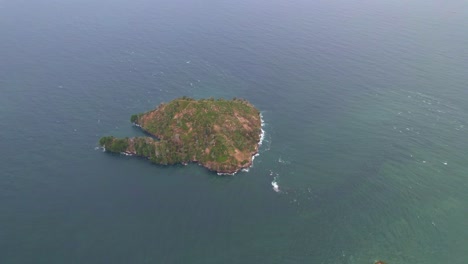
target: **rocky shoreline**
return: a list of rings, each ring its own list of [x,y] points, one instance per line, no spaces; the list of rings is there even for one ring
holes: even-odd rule
[[[260,112],[247,101],[240,99],[227,100],[221,99],[203,99],[199,100],[183,97],[172,101],[166,104],[162,104],[152,111],[132,116],[131,121],[135,126],[140,127],[149,137],[119,138],[109,136],[101,138],[99,144],[109,152],[119,153],[123,155],[144,157],[157,164],[163,165],[196,163],[218,174],[234,174],[241,170],[245,170],[251,167],[264,137],[264,132],[262,128],[263,122]]]

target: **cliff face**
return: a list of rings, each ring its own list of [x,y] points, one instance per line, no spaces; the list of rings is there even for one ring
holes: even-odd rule
[[[199,100],[183,97],[172,101],[166,104],[162,104],[152,111],[132,116],[131,121],[153,137],[142,137],[118,139],[111,136],[101,138],[99,143],[109,152],[121,152],[138,156],[145,157],[158,164],[171,164],[196,162],[213,171],[221,173],[234,173],[243,168],[249,167],[252,162],[252,156],[257,153],[261,130],[261,120],[259,111],[252,105],[244,100],[203,99]]]

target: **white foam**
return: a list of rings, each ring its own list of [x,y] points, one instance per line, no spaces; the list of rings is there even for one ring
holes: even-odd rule
[[[444,165],[448,165],[448,162],[443,162]]]
[[[276,192],[280,192],[278,182],[277,184],[276,180],[273,180],[271,183],[272,186],[274,191]]]
[[[275,174],[277,175],[273,177],[273,181],[271,183],[272,187],[275,192],[280,192],[280,188],[278,183],[278,179],[277,181],[279,175],[276,173]],[[273,175],[273,171],[270,170],[270,176]]]
[[[263,116],[260,112],[261,125],[262,129],[261,127],[261,132],[260,137],[259,146],[261,146],[264,140],[265,136],[265,132],[263,128],[265,125],[264,118],[263,120]]]
[[[217,175],[222,176],[220,175],[225,175],[234,176],[236,173],[237,172],[233,173],[219,173],[218,171]]]
[[[243,168],[242,171],[247,172],[248,172],[251,167],[253,167],[253,164],[256,157],[260,155],[259,152],[260,147],[262,144],[265,137],[265,132],[262,127],[262,129],[261,130],[259,143],[258,144],[258,149],[257,153],[252,156],[252,162],[250,166],[246,168]],[[264,122],[262,114],[260,112],[261,126],[263,127],[265,123]]]
[[[95,150],[102,150],[102,152],[105,152],[106,151],[105,147],[101,146],[103,147],[98,146],[93,149]]]
[[[259,156],[259,153],[256,153],[256,154],[252,156],[252,164],[253,162],[255,158],[255,157]]]

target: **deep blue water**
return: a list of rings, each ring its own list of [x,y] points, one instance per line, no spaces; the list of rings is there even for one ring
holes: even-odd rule
[[[389,263],[466,264],[468,257],[468,74],[468,2],[459,0],[437,1],[373,1],[369,0],[289,1],[88,0],[0,0],[0,263],[372,263],[379,258]],[[194,97],[243,97],[254,103],[264,116],[266,136],[252,169],[232,176],[219,176],[195,165],[166,167],[153,165],[140,159],[110,155],[94,149],[102,135],[134,136],[142,133],[128,122],[132,114],[144,111],[183,95]],[[272,189],[272,182],[279,183],[279,194]]]

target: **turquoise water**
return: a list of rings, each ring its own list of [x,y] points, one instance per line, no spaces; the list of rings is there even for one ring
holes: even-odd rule
[[[464,1],[344,1],[182,1],[76,0],[4,1],[0,2],[0,169],[0,263],[372,263],[379,258],[391,263],[468,263],[468,142],[466,138],[468,119],[468,4]],[[184,95],[195,97],[243,97],[255,104],[264,115],[266,136],[251,171],[231,176],[219,176],[195,165],[166,167],[152,165],[144,160],[106,154],[94,148],[102,135],[133,136],[142,133],[129,122],[129,116]],[[279,184],[280,193],[273,190],[272,182]]]

